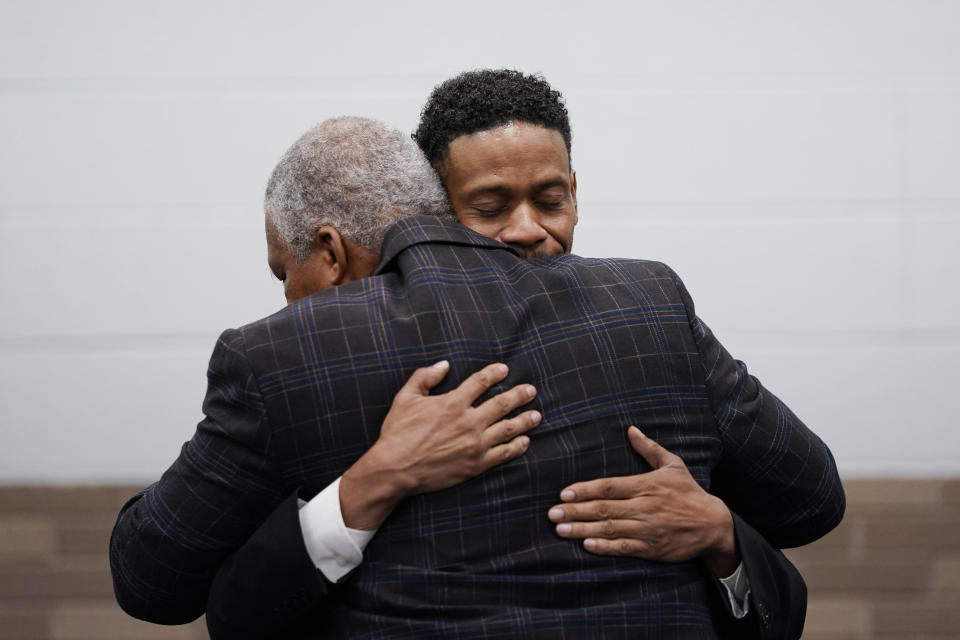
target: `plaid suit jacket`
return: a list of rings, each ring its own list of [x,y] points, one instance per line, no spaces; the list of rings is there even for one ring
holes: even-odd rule
[[[216,569],[294,494],[311,496],[338,477],[374,443],[393,396],[415,368],[448,358],[453,369],[437,392],[447,391],[483,365],[499,360],[510,364],[510,377],[490,393],[527,381],[539,388],[535,406],[544,414],[525,455],[451,489],[409,498],[394,512],[365,551],[364,563],[347,581],[310,594],[312,608],[295,637],[437,637],[482,638],[503,636],[715,638],[707,584],[696,562],[669,564],[587,554],[578,543],[557,538],[545,515],[563,486],[578,481],[650,470],[626,443],[625,427],[633,423],[683,459],[698,482],[713,491],[776,546],[809,543],[835,526],[843,514],[843,494],[831,455],[822,441],[728,354],[694,313],[693,303],[677,276],[664,264],[635,260],[588,259],[572,256],[523,261],[502,244],[436,218],[410,218],[390,229],[376,276],[310,296],[265,319],[222,334],[211,358],[203,422],[163,477],[123,507],[111,540],[111,562],[118,601],[131,615],[160,622],[185,622],[202,614]]]

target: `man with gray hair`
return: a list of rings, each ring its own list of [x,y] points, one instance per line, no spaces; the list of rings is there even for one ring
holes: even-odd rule
[[[539,412],[529,410],[507,420],[503,417],[534,398],[535,388],[521,383],[474,407],[478,398],[506,377],[508,368],[500,362],[483,366],[450,392],[428,396],[451,369],[446,359],[423,366],[446,352],[440,344],[408,356],[420,365],[403,385],[411,367],[393,360],[376,370],[318,383],[318,377],[337,370],[337,365],[314,371],[300,358],[341,360],[351,350],[378,348],[380,328],[374,319],[364,315],[364,303],[348,302],[338,315],[342,335],[326,324],[303,331],[289,327],[307,316],[310,305],[300,304],[238,331],[224,331],[211,358],[204,419],[173,465],[159,481],[132,498],[122,509],[111,537],[110,554],[116,597],[122,608],[134,617],[165,624],[187,623],[204,613],[212,579],[227,557],[256,531],[274,543],[296,530],[296,540],[279,548],[300,554],[290,563],[277,558],[250,572],[250,578],[325,584],[313,565],[333,582],[347,574],[346,561],[357,563],[369,529],[376,529],[397,503],[409,495],[446,488],[524,453],[530,440],[523,434],[540,422]],[[378,122],[361,118],[336,118],[311,129],[288,150],[271,176],[265,199],[268,259],[291,304],[306,295],[372,275],[386,230],[398,220],[414,216],[451,217],[443,189],[420,151],[405,135]],[[377,401],[358,385],[370,375],[397,392],[391,402]],[[333,460],[332,477],[320,468],[307,471],[326,450],[324,439],[335,438],[342,453]],[[252,378],[259,364],[291,375],[266,384]],[[272,336],[248,360],[240,354],[260,340],[250,337],[265,330]],[[343,409],[343,399],[362,394],[365,404]],[[339,290],[345,295],[365,297],[363,285]],[[322,418],[330,432],[322,436],[309,432]],[[274,353],[273,365],[261,361],[267,352]],[[291,356],[301,364],[283,367]],[[353,313],[350,323],[343,319],[348,307]],[[303,353],[324,344],[324,352]],[[317,472],[328,482],[316,484]]]
[[[268,205],[269,262],[292,302],[311,287],[345,285],[301,301],[264,320],[224,334],[212,359],[205,422],[165,477],[121,515],[112,545],[115,580],[130,586],[159,568],[123,566],[138,551],[165,566],[188,566],[192,579],[174,575],[172,582],[208,582],[212,565],[251,534],[257,522],[269,514],[259,533],[277,530],[278,503],[295,486],[307,497],[342,476],[339,493],[345,524],[374,529],[397,504],[393,490],[424,491],[442,486],[409,478],[409,470],[382,464],[392,453],[376,439],[392,433],[386,411],[406,372],[442,357],[449,358],[457,380],[484,363],[502,361],[510,365],[510,376],[536,383],[545,420],[524,456],[447,491],[419,495],[402,503],[367,548],[365,561],[350,580],[293,598],[317,603],[295,636],[491,635],[716,637],[707,588],[695,561],[664,565],[639,559],[592,555],[556,537],[543,515],[560,488],[585,477],[637,474],[648,469],[623,442],[623,427],[635,422],[686,460],[694,477],[703,480],[717,464],[739,465],[723,451],[697,362],[706,358],[718,369],[736,367],[731,358],[699,325],[683,285],[664,265],[640,261],[586,260],[572,256],[524,262],[508,247],[436,218],[404,217],[387,232],[375,277],[352,283],[370,271],[370,249],[337,229],[335,219],[318,219],[311,253],[299,259],[293,234],[284,241]],[[822,443],[801,424],[774,451],[746,433],[737,455],[790,462],[798,451],[822,451]],[[528,445],[506,426],[497,441],[510,458]],[[634,428],[629,437],[660,460],[666,453]],[[159,558],[172,541],[184,557]],[[345,484],[370,487],[351,499]],[[303,611],[299,602],[279,602],[277,607]],[[178,486],[187,506],[164,508],[176,501]],[[413,461],[427,448],[407,446]],[[349,186],[339,185],[345,200],[353,196]],[[169,589],[154,601],[176,598]],[[471,527],[483,527],[483,535],[468,535]],[[220,530],[229,523],[242,532]],[[407,437],[393,439],[402,448]]]

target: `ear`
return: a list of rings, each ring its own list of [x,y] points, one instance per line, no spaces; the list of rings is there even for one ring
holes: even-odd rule
[[[570,173],[571,191],[571,197],[573,202],[574,210],[574,225],[578,220],[578,214],[577,191],[577,184],[576,175],[575,171],[571,169]]]
[[[314,246],[311,258],[321,261],[325,273],[326,286],[336,286],[346,281],[348,266],[348,253],[345,244],[345,240],[336,228],[325,224],[317,229],[314,239]]]

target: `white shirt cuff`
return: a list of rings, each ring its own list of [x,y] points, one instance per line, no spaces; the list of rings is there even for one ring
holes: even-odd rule
[[[724,586],[726,590],[733,614],[736,619],[743,619],[749,612],[749,601],[750,589],[749,578],[746,571],[743,570],[743,564],[741,561],[734,573],[727,577],[718,579]]]
[[[351,529],[344,525],[339,498],[339,487],[340,477],[308,502],[302,502],[298,513],[306,550],[313,563],[330,582],[337,582],[362,563],[363,551],[376,532]]]

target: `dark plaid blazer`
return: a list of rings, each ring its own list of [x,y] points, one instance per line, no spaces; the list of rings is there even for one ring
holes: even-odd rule
[[[377,275],[308,297],[267,318],[222,335],[211,357],[203,421],[161,480],[133,498],[122,510],[111,539],[111,563],[117,600],[131,615],[163,623],[187,622],[204,612],[216,570],[248,540],[268,540],[281,517],[291,521],[295,495],[310,497],[339,476],[372,445],[395,394],[415,368],[448,358],[453,368],[438,392],[450,389],[483,365],[500,360],[510,365],[510,376],[493,393],[525,381],[539,388],[535,406],[544,416],[523,456],[453,488],[407,499],[390,517],[367,548],[362,566],[343,583],[328,585],[308,566],[313,586],[290,593],[279,586],[271,611],[298,616],[297,627],[281,637],[459,637],[716,638],[714,595],[697,562],[668,564],[587,554],[578,542],[558,538],[545,514],[562,487],[578,481],[650,470],[626,441],[626,426],[634,424],[684,459],[694,477],[777,547],[808,543],[832,529],[843,515],[843,491],[826,445],[722,347],[694,313],[692,301],[677,276],[662,263],[567,256],[523,261],[505,246],[454,223],[427,217],[401,221],[388,233]],[[266,553],[246,553],[247,569],[282,580],[289,569]]]

